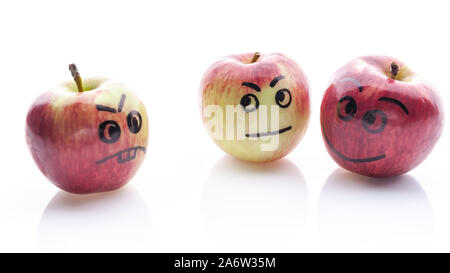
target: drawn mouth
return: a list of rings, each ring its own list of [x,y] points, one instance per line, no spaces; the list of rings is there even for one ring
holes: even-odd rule
[[[361,158],[357,159],[348,157],[344,155],[335,149],[329,140],[327,136],[323,127],[322,126],[322,131],[326,142],[333,152],[341,158],[348,161],[356,163],[370,162],[382,159],[386,157],[385,153],[374,157],[365,158]]]
[[[288,126],[288,127],[275,131],[269,132],[261,133],[245,134],[246,137],[261,137],[275,135],[281,134],[292,129],[292,126]]]
[[[105,162],[116,157],[117,157],[117,162],[120,164],[130,161],[135,159],[139,150],[145,153],[146,153],[146,148],[142,146],[138,146],[130,148],[118,152],[112,155],[106,157],[96,162],[96,164],[100,164]]]

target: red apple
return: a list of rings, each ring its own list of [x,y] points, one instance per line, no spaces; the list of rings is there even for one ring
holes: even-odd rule
[[[422,162],[432,150],[441,134],[444,119],[442,103],[438,93],[433,86],[422,80],[401,61],[387,56],[366,56],[353,60],[341,68],[335,73],[322,101],[320,118],[323,138],[327,149],[332,158],[343,168],[359,174],[375,177],[386,177],[398,175],[409,171]]]
[[[283,157],[293,150],[305,133],[310,115],[309,86],[307,79],[301,68],[291,59],[280,53],[265,54],[249,53],[224,57],[211,65],[204,75],[200,86],[203,120],[209,133],[215,142],[222,150],[235,157],[245,160],[259,162],[272,161]],[[229,107],[235,110],[236,122],[233,116],[229,117],[227,113]],[[212,106],[219,111],[210,116],[206,113]],[[224,127],[233,129],[233,134],[228,135]],[[239,130],[238,121],[242,121],[242,131]]]
[[[89,193],[109,191],[119,188],[127,183],[134,175],[143,161],[145,156],[148,134],[147,116],[144,105],[132,92],[128,86],[103,78],[90,78],[83,81],[84,87],[79,76],[75,70],[74,76],[77,84],[73,81],[64,83],[38,97],[29,110],[26,121],[26,140],[34,159],[42,173],[59,188],[72,193]]]

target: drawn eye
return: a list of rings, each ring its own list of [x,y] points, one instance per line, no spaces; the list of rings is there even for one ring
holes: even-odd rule
[[[287,89],[282,89],[276,92],[275,99],[276,103],[282,108],[287,108],[290,104],[292,99],[290,91]]]
[[[135,134],[139,132],[141,130],[142,124],[142,118],[139,112],[135,111],[132,111],[128,114],[127,119],[127,124],[130,131]]]
[[[120,125],[119,127],[118,123],[112,120],[107,120],[109,121],[105,121],[99,125],[99,131],[98,129],[99,137],[103,142],[108,143],[113,143],[117,141],[120,137],[121,133]]]
[[[386,117],[385,113],[379,110],[371,110],[367,112],[366,112],[362,120],[363,127],[370,133],[374,134],[379,133],[383,131],[386,125],[387,121],[387,117]]]
[[[341,98],[338,103],[337,106],[337,114],[339,118],[345,121],[347,121],[351,120],[354,116],[357,110],[357,106],[355,101],[352,97],[348,96],[344,96],[346,97]]]
[[[252,112],[258,109],[259,105],[259,102],[256,96],[252,94],[245,94],[241,99],[240,103],[242,107],[245,112]]]

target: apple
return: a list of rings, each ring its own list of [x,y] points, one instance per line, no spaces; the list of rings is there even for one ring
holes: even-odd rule
[[[256,162],[267,162],[282,158],[294,149],[306,131],[310,114],[310,106],[309,83],[302,69],[291,59],[280,53],[262,54],[258,52],[227,56],[222,58],[210,66],[204,75],[200,85],[202,117],[206,128],[215,143],[225,152],[239,159]],[[231,108],[233,110],[232,115],[228,115]]]
[[[128,86],[104,78],[98,77],[81,80],[75,65],[71,64],[70,68],[75,80],[63,83],[38,97],[29,109],[26,120],[26,141],[33,157],[39,168],[46,177],[58,187],[68,192],[80,194],[110,191],[120,188],[130,180],[139,168],[145,157],[148,135],[148,121],[145,106],[133,93]]]
[[[402,62],[391,57],[375,55],[357,58],[346,64],[335,73],[328,88],[323,97],[320,118],[323,138],[327,149],[332,158],[342,167],[355,173],[373,177],[387,177],[399,175],[409,171],[421,163],[433,149],[441,134],[444,118],[442,102],[437,90],[430,84],[421,79],[409,68]]]

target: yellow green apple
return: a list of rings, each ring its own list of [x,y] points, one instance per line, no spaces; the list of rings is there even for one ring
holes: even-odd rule
[[[204,75],[200,86],[202,116],[205,127],[215,143],[225,152],[240,159],[257,162],[263,162],[272,161],[283,157],[293,150],[299,142],[306,131],[310,114],[310,100],[308,79],[296,62],[280,53],[265,54],[255,53],[233,55],[222,58],[210,66]]]

